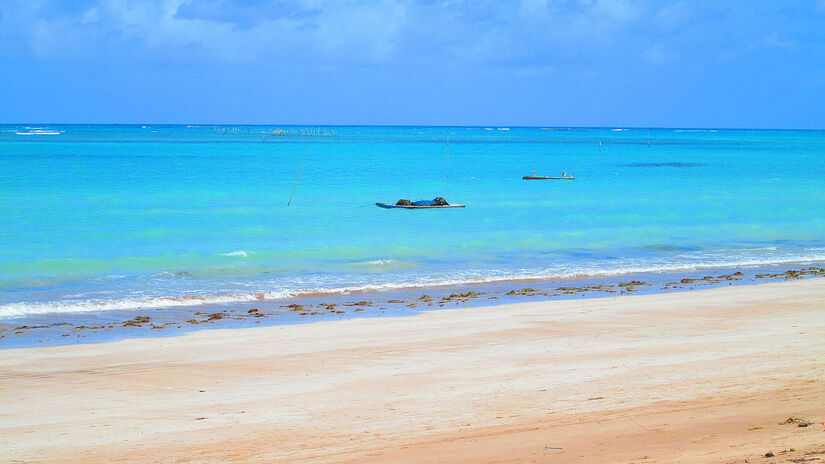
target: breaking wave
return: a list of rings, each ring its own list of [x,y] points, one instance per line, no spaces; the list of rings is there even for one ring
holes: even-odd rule
[[[225,253],[221,253],[221,256],[225,256],[236,257],[234,256],[247,257],[248,253],[244,250],[238,250],[234,251]]]
[[[727,268],[744,268],[788,264],[807,264],[825,261],[824,249],[808,249],[816,253],[779,257],[747,258],[731,259],[730,252],[739,250],[726,250],[718,252],[716,260],[704,253],[705,260],[691,263],[700,253],[680,254],[677,262],[628,262],[604,269],[604,262],[600,263],[601,268],[584,268],[566,270],[561,268],[492,270],[482,271],[444,271],[428,276],[383,282],[368,282],[351,285],[308,287],[297,286],[283,289],[264,289],[257,291],[243,291],[214,294],[185,294],[178,296],[158,296],[142,298],[127,298],[107,300],[88,300],[33,302],[23,302],[0,305],[0,318],[53,313],[73,313],[192,306],[275,300],[303,296],[340,295],[356,293],[417,288],[531,280],[560,280],[580,278],[614,277],[629,274],[675,272]],[[378,260],[373,263],[389,262],[393,260]],[[768,247],[760,250],[771,251],[775,247]]]

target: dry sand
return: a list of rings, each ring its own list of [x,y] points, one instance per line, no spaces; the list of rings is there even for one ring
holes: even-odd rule
[[[413,317],[360,319],[289,326],[204,331],[172,338],[137,339],[101,344],[0,350],[0,462],[534,462],[664,462],[825,462],[825,278],[653,295],[526,303],[493,307],[431,311]],[[777,424],[790,416],[807,418],[814,423],[807,427]]]

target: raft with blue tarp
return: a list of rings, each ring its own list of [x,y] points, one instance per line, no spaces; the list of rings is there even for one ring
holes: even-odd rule
[[[432,200],[424,200],[412,201],[401,199],[396,204],[376,203],[376,205],[382,208],[391,209],[397,208],[406,209],[417,209],[440,208],[455,208],[457,207],[462,208],[466,206],[463,204],[453,204],[447,203],[442,197],[437,197]]]

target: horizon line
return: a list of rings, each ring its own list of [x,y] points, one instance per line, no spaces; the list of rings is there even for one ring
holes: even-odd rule
[[[0,126],[23,125],[50,125],[73,126],[202,126],[252,126],[307,127],[413,127],[440,128],[486,128],[490,127],[503,128],[578,129],[676,129],[693,130],[765,130],[788,131],[825,131],[825,128],[784,128],[762,127],[728,127],[696,126],[650,126],[616,125],[583,126],[571,125],[537,125],[473,124],[466,125],[444,124],[354,124],[350,123],[334,124],[327,123],[323,124],[273,123],[155,123],[148,122],[130,123],[81,123],[43,122],[0,122]]]

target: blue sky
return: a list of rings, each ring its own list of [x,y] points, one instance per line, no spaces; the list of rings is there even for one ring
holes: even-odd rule
[[[825,129],[825,0],[774,1],[568,0],[477,1],[465,0],[0,0],[0,122],[145,123],[403,124],[817,128]]]

